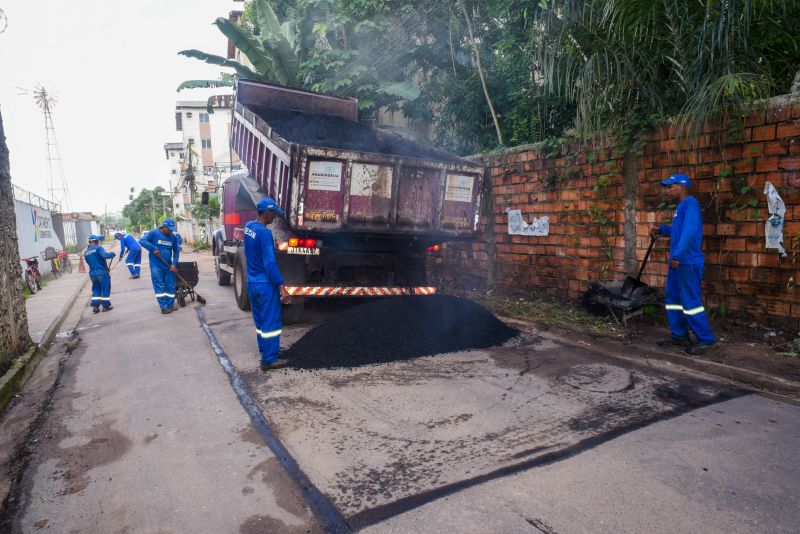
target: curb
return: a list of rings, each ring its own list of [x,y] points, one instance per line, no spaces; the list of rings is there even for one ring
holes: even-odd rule
[[[40,343],[33,346],[15,361],[13,365],[0,379],[0,413],[3,412],[15,394],[20,390],[36,368],[46,353],[66,317],[69,313],[78,297],[85,287],[89,280],[84,280],[78,288],[68,300],[46,331]]]
[[[681,366],[729,380],[741,385],[767,392],[793,396],[800,394],[800,382],[788,380],[751,370],[675,353],[662,351],[649,347],[640,347],[640,355],[634,356],[620,351],[615,342],[611,340],[594,340],[589,347],[585,342],[572,340],[564,336],[541,330],[536,323],[520,319],[503,316],[497,316],[503,321],[512,324],[531,326],[537,329],[537,335],[560,343],[567,346],[585,349],[590,349],[608,356],[634,362],[640,362],[650,360],[658,360]]]

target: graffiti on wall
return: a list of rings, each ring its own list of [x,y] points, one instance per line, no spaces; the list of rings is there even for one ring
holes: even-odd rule
[[[34,229],[34,243],[44,239],[49,239],[53,237],[53,228],[52,219],[41,210],[33,207],[30,208],[32,222]]]

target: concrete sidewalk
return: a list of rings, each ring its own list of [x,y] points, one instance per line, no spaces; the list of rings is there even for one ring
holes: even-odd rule
[[[64,359],[63,370],[44,423],[29,440],[30,462],[15,491],[14,509],[6,511],[0,530],[15,532],[303,532],[316,529],[313,518],[274,455],[269,452],[239,402],[204,335],[192,305],[165,317],[159,313],[146,266],[140,280],[129,280],[124,266],[112,271],[112,311],[95,315],[85,308],[77,329],[82,339],[80,346]]]
[[[88,274],[78,272],[77,262],[74,262],[72,274],[65,273],[60,279],[52,279],[38,292],[25,299],[30,334],[32,339],[36,343],[41,343],[43,336],[52,323],[62,312],[65,305],[88,279]]]

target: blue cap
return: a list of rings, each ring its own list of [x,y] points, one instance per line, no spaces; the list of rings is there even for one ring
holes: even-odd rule
[[[114,237],[115,239],[119,237],[123,236],[123,233],[121,232],[115,232]]]
[[[104,239],[101,237],[96,235],[90,234],[87,239],[87,241],[92,241],[94,240],[101,241]]]
[[[662,186],[668,186],[674,184],[678,184],[683,185],[690,189],[691,185],[691,180],[687,175],[683,174],[674,174],[667,179],[660,182]]]
[[[160,226],[161,227],[167,227],[169,230],[174,231],[176,230],[176,225],[174,220],[170,219],[165,219]]]
[[[257,211],[260,213],[266,211],[274,211],[279,215],[283,215],[284,213],[273,199],[269,198],[264,198],[258,203],[257,207]]]

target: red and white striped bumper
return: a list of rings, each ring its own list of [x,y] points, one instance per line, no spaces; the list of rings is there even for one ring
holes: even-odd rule
[[[301,286],[288,286],[286,288],[290,295],[301,297],[387,297],[396,296],[433,295],[437,293],[437,287],[323,287]]]

